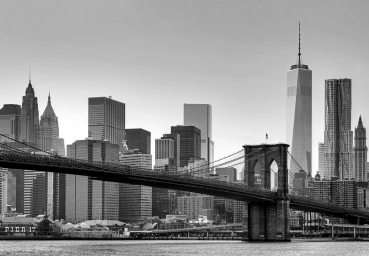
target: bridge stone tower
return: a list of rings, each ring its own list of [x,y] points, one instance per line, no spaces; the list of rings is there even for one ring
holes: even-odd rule
[[[261,187],[255,181],[255,166],[259,163],[261,168],[260,173],[261,185],[266,188],[270,188],[271,164],[275,161],[278,166],[278,186],[276,194],[276,198],[274,202],[245,202],[244,207],[243,228],[244,238],[250,241],[290,241],[290,222],[289,209],[288,186],[288,180],[287,157],[289,144],[264,144],[260,145],[244,145],[245,161],[244,177],[246,185],[253,187]]]

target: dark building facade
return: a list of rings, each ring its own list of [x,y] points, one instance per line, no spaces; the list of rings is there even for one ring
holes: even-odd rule
[[[151,154],[151,132],[148,131],[141,128],[134,128],[132,129],[126,129],[125,132],[125,138],[128,148],[134,150],[132,149],[137,149],[143,154]]]
[[[20,140],[21,130],[21,109],[20,105],[10,104],[5,104],[0,110],[0,133],[5,135],[16,140]],[[0,136],[0,142],[11,142],[11,139],[5,138],[7,137]]]
[[[179,134],[180,136],[180,167],[183,167],[188,165],[188,161],[192,158],[201,158],[201,133],[200,129],[199,129],[194,126],[172,126],[171,129],[171,134]]]

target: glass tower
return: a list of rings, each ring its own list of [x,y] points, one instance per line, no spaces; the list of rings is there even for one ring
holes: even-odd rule
[[[289,150],[295,161],[289,155],[288,160],[288,165],[290,170],[293,174],[298,173],[301,168],[309,174],[311,174],[311,163],[312,141],[312,72],[307,65],[302,64],[300,49],[300,32],[299,35],[299,46],[298,61],[296,65],[292,65],[290,70],[287,73],[287,107],[286,120],[287,118],[286,127],[286,143],[290,145]]]
[[[330,178],[335,177],[342,180],[354,178],[353,169],[352,153],[353,147],[353,133],[351,130],[351,110],[352,100],[351,79],[343,78],[345,79],[329,79],[325,80],[325,125],[324,140],[325,150],[324,154],[325,166],[325,172],[324,177]]]
[[[125,120],[125,104],[114,100],[110,98],[102,97],[97,97],[93,98],[88,98],[88,136],[93,138],[97,140],[107,140],[112,143],[120,145],[120,149],[122,152],[122,143],[124,138]]]
[[[194,126],[201,130],[201,158],[205,158],[208,163],[212,163],[214,160],[214,143],[212,140],[212,106],[209,104],[184,104],[184,126]]]

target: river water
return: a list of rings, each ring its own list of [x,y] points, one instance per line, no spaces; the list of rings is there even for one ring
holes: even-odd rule
[[[0,241],[0,255],[77,255],[81,256],[86,255],[94,256],[99,255],[151,255],[160,256],[175,255],[177,256],[186,255],[266,255],[270,256],[277,255],[285,256],[314,255],[369,255],[369,242],[359,242],[355,241],[349,242],[316,242],[294,241],[290,243],[252,243],[237,241],[213,241],[179,240],[160,241],[122,240],[124,241],[101,240],[93,241],[89,240],[79,241],[74,240],[44,241],[22,241],[16,240],[8,241]]]

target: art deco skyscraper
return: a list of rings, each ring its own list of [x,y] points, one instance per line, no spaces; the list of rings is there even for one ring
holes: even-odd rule
[[[23,98],[22,104],[21,125],[21,137],[22,141],[36,144],[39,143],[38,133],[39,125],[39,117],[38,104],[37,97],[35,97],[35,93],[30,80],[28,86],[26,90],[26,94]]]
[[[354,158],[354,166],[355,180],[358,181],[367,181],[367,152],[368,150],[366,144],[366,129],[363,125],[361,117],[361,115],[358,122],[358,126],[355,129],[355,137]]]
[[[351,116],[352,94],[351,79],[343,78],[345,79],[329,79],[325,80],[325,126],[324,139],[325,151],[324,155],[325,163],[325,172],[324,176],[329,178],[336,177],[342,180],[354,178],[353,169],[352,153],[353,147],[353,133],[351,130]]]
[[[201,158],[205,158],[208,163],[212,163],[214,160],[214,143],[212,140],[212,106],[209,104],[184,104],[184,126],[194,126],[201,130]]]
[[[112,143],[120,145],[120,149],[122,152],[122,143],[124,138],[125,120],[125,104],[106,97],[96,97],[88,99],[88,136],[93,138],[97,140],[107,140]]]
[[[287,132],[286,141],[290,146],[289,150],[294,159],[299,163],[298,165],[290,156],[288,159],[290,171],[294,174],[299,172],[300,169],[299,165],[303,168],[307,173],[311,174],[311,163],[312,141],[312,72],[307,65],[302,64],[300,42],[300,24],[299,26],[299,47],[298,60],[296,65],[292,65],[290,70],[287,73],[287,114],[286,112],[287,121],[286,128]]]
[[[49,94],[48,98],[48,102],[40,121],[40,139],[41,149],[46,150],[44,151],[49,151],[53,150],[58,152],[58,154],[63,156],[65,155],[64,140],[59,137],[59,130],[58,119],[52,107],[51,102],[51,98]]]

